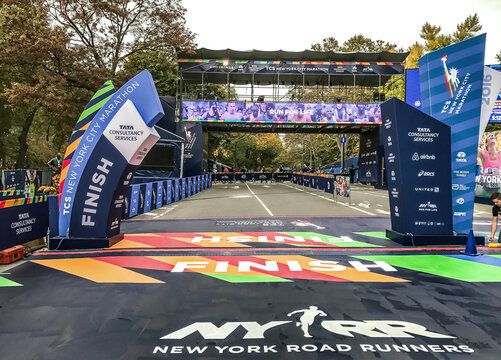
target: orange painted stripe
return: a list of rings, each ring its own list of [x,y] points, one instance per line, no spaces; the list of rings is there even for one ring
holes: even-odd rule
[[[125,238],[142,237],[146,236],[157,237],[163,237],[163,235],[162,233],[156,234],[158,233],[135,233],[133,234],[125,234]],[[169,233],[164,233],[167,234]]]
[[[128,269],[91,258],[83,258],[79,259],[63,259],[41,260],[32,260],[32,262],[61,271],[98,283],[164,283],[162,281],[140,274]]]
[[[133,241],[125,239],[123,239],[117,243],[110,247],[110,248],[115,249],[137,248],[152,248],[154,247],[143,243]]]
[[[379,274],[372,272],[367,272],[359,271],[353,268],[343,265],[347,269],[340,271],[333,271],[311,270],[316,267],[309,265],[309,262],[314,261],[319,261],[319,259],[315,259],[303,256],[278,255],[276,256],[257,256],[260,258],[268,260],[275,260],[285,264],[289,260],[294,260],[298,261],[302,268],[314,271],[314,272],[345,279],[349,281],[358,282],[408,282],[408,280],[398,278]]]

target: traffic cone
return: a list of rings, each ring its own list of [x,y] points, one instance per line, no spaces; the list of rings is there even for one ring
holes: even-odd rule
[[[477,251],[473,230],[470,230],[466,246],[465,250],[460,252],[463,254],[471,256],[474,256],[483,255],[477,252]]]

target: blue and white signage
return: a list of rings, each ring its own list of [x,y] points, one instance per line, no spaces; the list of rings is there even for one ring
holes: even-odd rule
[[[476,168],[484,67],[484,56],[486,35],[484,34],[438,50],[421,57],[419,65],[422,105],[422,110],[429,115],[451,127],[452,202],[454,231],[458,233],[468,233],[472,227]]]

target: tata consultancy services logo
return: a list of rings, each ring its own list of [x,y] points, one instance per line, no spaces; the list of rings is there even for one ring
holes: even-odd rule
[[[456,162],[467,162],[466,156],[465,152],[461,151],[457,153]]]
[[[447,55],[444,54],[441,58],[441,60],[443,63],[444,70],[447,89],[450,93],[452,99],[457,91],[457,87],[459,86],[460,82],[458,75],[459,71],[455,68],[451,67],[449,70],[446,63],[447,61]]]

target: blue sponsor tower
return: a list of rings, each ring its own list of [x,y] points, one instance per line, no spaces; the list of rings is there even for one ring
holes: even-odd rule
[[[389,238],[406,245],[466,244],[468,233],[472,228],[475,178],[482,89],[485,38],[484,34],[427,54],[419,60],[419,82],[421,93],[421,111],[397,99],[392,99],[382,104],[382,138],[384,143],[392,226],[386,233]],[[477,237],[477,243],[483,243],[483,238]]]

